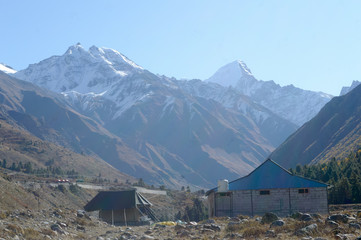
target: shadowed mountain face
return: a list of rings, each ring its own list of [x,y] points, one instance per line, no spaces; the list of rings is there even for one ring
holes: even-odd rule
[[[47,166],[60,167],[67,170],[75,170],[85,176],[94,177],[102,173],[107,173],[110,178],[119,178],[119,180],[133,179],[133,177],[128,176],[120,172],[105,162],[100,156],[104,156],[103,152],[94,150],[90,152],[89,148],[93,143],[88,138],[95,136],[94,141],[100,141],[111,140],[111,138],[105,134],[97,123],[75,112],[68,107],[61,95],[51,94],[29,83],[15,79],[7,75],[0,71],[0,130],[2,138],[0,150],[0,159],[6,159],[8,163],[16,162],[31,162],[35,164],[35,168],[44,168]],[[79,154],[86,152],[90,155]],[[112,148],[110,144],[108,148]]]
[[[70,118],[69,124],[74,123],[75,132],[79,139],[83,139],[84,151],[91,152],[97,151],[97,155],[115,167],[135,177],[141,177],[149,183],[180,187],[186,185],[212,186],[220,178],[234,178],[247,173],[260,164],[269,154],[276,147],[296,129],[296,125],[280,117],[234,89],[197,80],[183,81],[155,75],[137,65],[120,53],[111,49],[92,47],[86,52],[80,44],[69,48],[63,56],[53,56],[16,73],[15,76],[64,95],[66,100],[75,110],[88,117],[87,127],[91,127],[95,124],[106,136],[110,136],[111,141],[90,134],[83,137],[83,123],[73,120],[71,114],[61,116],[61,121],[66,121]],[[67,136],[69,147],[76,148],[77,142],[66,131],[62,134]],[[48,123],[50,128],[62,133],[62,124]],[[28,102],[37,101],[37,97],[28,93]],[[44,109],[53,109],[50,105]]]
[[[359,86],[344,96],[334,98],[327,104],[321,110],[314,118],[305,124],[293,134],[279,147],[272,153],[272,158],[283,166],[287,167],[294,167],[298,164],[305,164],[323,162],[330,160],[333,157],[339,158],[347,156],[351,152],[357,150],[361,145],[361,86]]]

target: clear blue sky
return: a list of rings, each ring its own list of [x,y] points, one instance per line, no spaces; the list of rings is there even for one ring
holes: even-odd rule
[[[0,61],[9,65],[18,70],[26,68],[29,64],[38,62],[50,56],[63,54],[69,46],[80,42],[86,49],[93,45],[116,49],[140,65],[152,72],[180,78],[195,78],[204,79],[209,77],[220,67],[232,61],[239,59],[244,61],[252,71],[256,78],[264,80],[273,80],[283,86],[290,84],[306,89],[326,92],[337,96],[342,86],[350,85],[353,80],[361,80],[361,1],[301,0],[290,1],[256,0],[242,1],[178,0],[166,1],[146,0],[142,1],[132,0],[127,1],[115,0],[100,1],[82,0],[43,1],[37,0],[0,0],[0,19],[1,23],[0,48]]]

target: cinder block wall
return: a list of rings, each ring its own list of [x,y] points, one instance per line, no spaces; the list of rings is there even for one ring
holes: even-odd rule
[[[262,215],[267,212],[271,212],[275,213],[280,216],[285,216],[289,214],[290,213],[289,202],[289,189],[270,189],[270,194],[268,195],[260,195],[260,191],[256,190],[252,190],[253,208],[253,214],[254,216],[258,215]]]
[[[245,190],[241,191],[234,191],[232,196],[233,198],[233,210],[234,216],[241,215],[239,214],[245,215],[252,216],[252,203],[251,198],[252,200],[251,192],[253,191],[249,190]]]
[[[291,199],[291,210],[294,212],[300,211],[298,212],[316,213],[327,214],[328,212],[327,189],[325,188],[309,188],[309,193],[300,194],[298,193],[298,189],[291,189],[290,195]]]
[[[294,189],[268,189],[271,193],[268,195],[261,195],[259,190],[251,190],[231,191],[231,202],[228,197],[223,199],[217,195],[215,198],[215,193],[211,193],[208,197],[209,205],[209,216],[236,216],[240,214],[244,215],[253,216],[259,215],[260,216],[267,212],[273,212],[280,216],[286,216],[295,212],[315,213],[328,214],[327,189],[325,188],[309,188],[307,193],[299,193],[298,188]]]

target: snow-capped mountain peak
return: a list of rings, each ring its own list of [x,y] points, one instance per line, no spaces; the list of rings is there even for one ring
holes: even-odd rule
[[[86,54],[87,51],[86,51],[80,43],[76,43],[78,44],[69,47],[65,54],[65,55],[80,54]]]
[[[12,68],[11,67],[6,65],[2,63],[0,63],[0,71],[2,71],[8,74],[13,74],[17,72],[17,71]]]
[[[208,79],[206,81],[218,83],[219,84],[226,87],[232,86],[235,87],[241,78],[247,77],[245,78],[251,77],[253,78],[251,71],[243,61],[237,60],[225,65],[222,67],[213,75]]]
[[[94,57],[103,59],[103,60],[107,61],[113,65],[123,65],[125,64],[130,66],[136,69],[140,69],[143,70],[143,68],[132,61],[122,54],[117,51],[113,49],[107,48],[99,48],[95,46],[93,46],[89,48],[89,53],[93,55]]]
[[[144,70],[139,66],[129,59],[117,51],[109,48],[99,48],[93,45],[88,51],[79,43],[69,47],[67,51],[61,56],[54,56],[44,60],[36,64],[32,64],[26,69],[18,72],[14,75],[21,79],[29,81],[38,85],[56,92],[64,92],[75,91],[83,94],[92,92],[98,94],[108,90],[115,84],[127,77]]]
[[[331,95],[319,92],[315,92],[303,90],[291,85],[282,87],[274,82],[272,81],[264,81],[258,80],[254,77],[249,69],[243,61],[234,61],[222,67],[211,77],[206,81],[214,82],[227,87],[231,86],[240,93],[249,97],[257,103],[269,109],[278,115],[300,126],[307,121],[314,117],[317,113],[332,97]]]

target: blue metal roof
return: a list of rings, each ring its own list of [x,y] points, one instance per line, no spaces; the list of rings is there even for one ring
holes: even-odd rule
[[[287,188],[301,188],[324,187],[328,185],[317,181],[294,175],[290,172],[279,165],[270,159],[268,159],[254,170],[250,174],[246,176],[233,181],[229,183],[229,190],[251,190],[264,189]],[[211,192],[213,190],[218,190],[215,188],[209,191]]]

